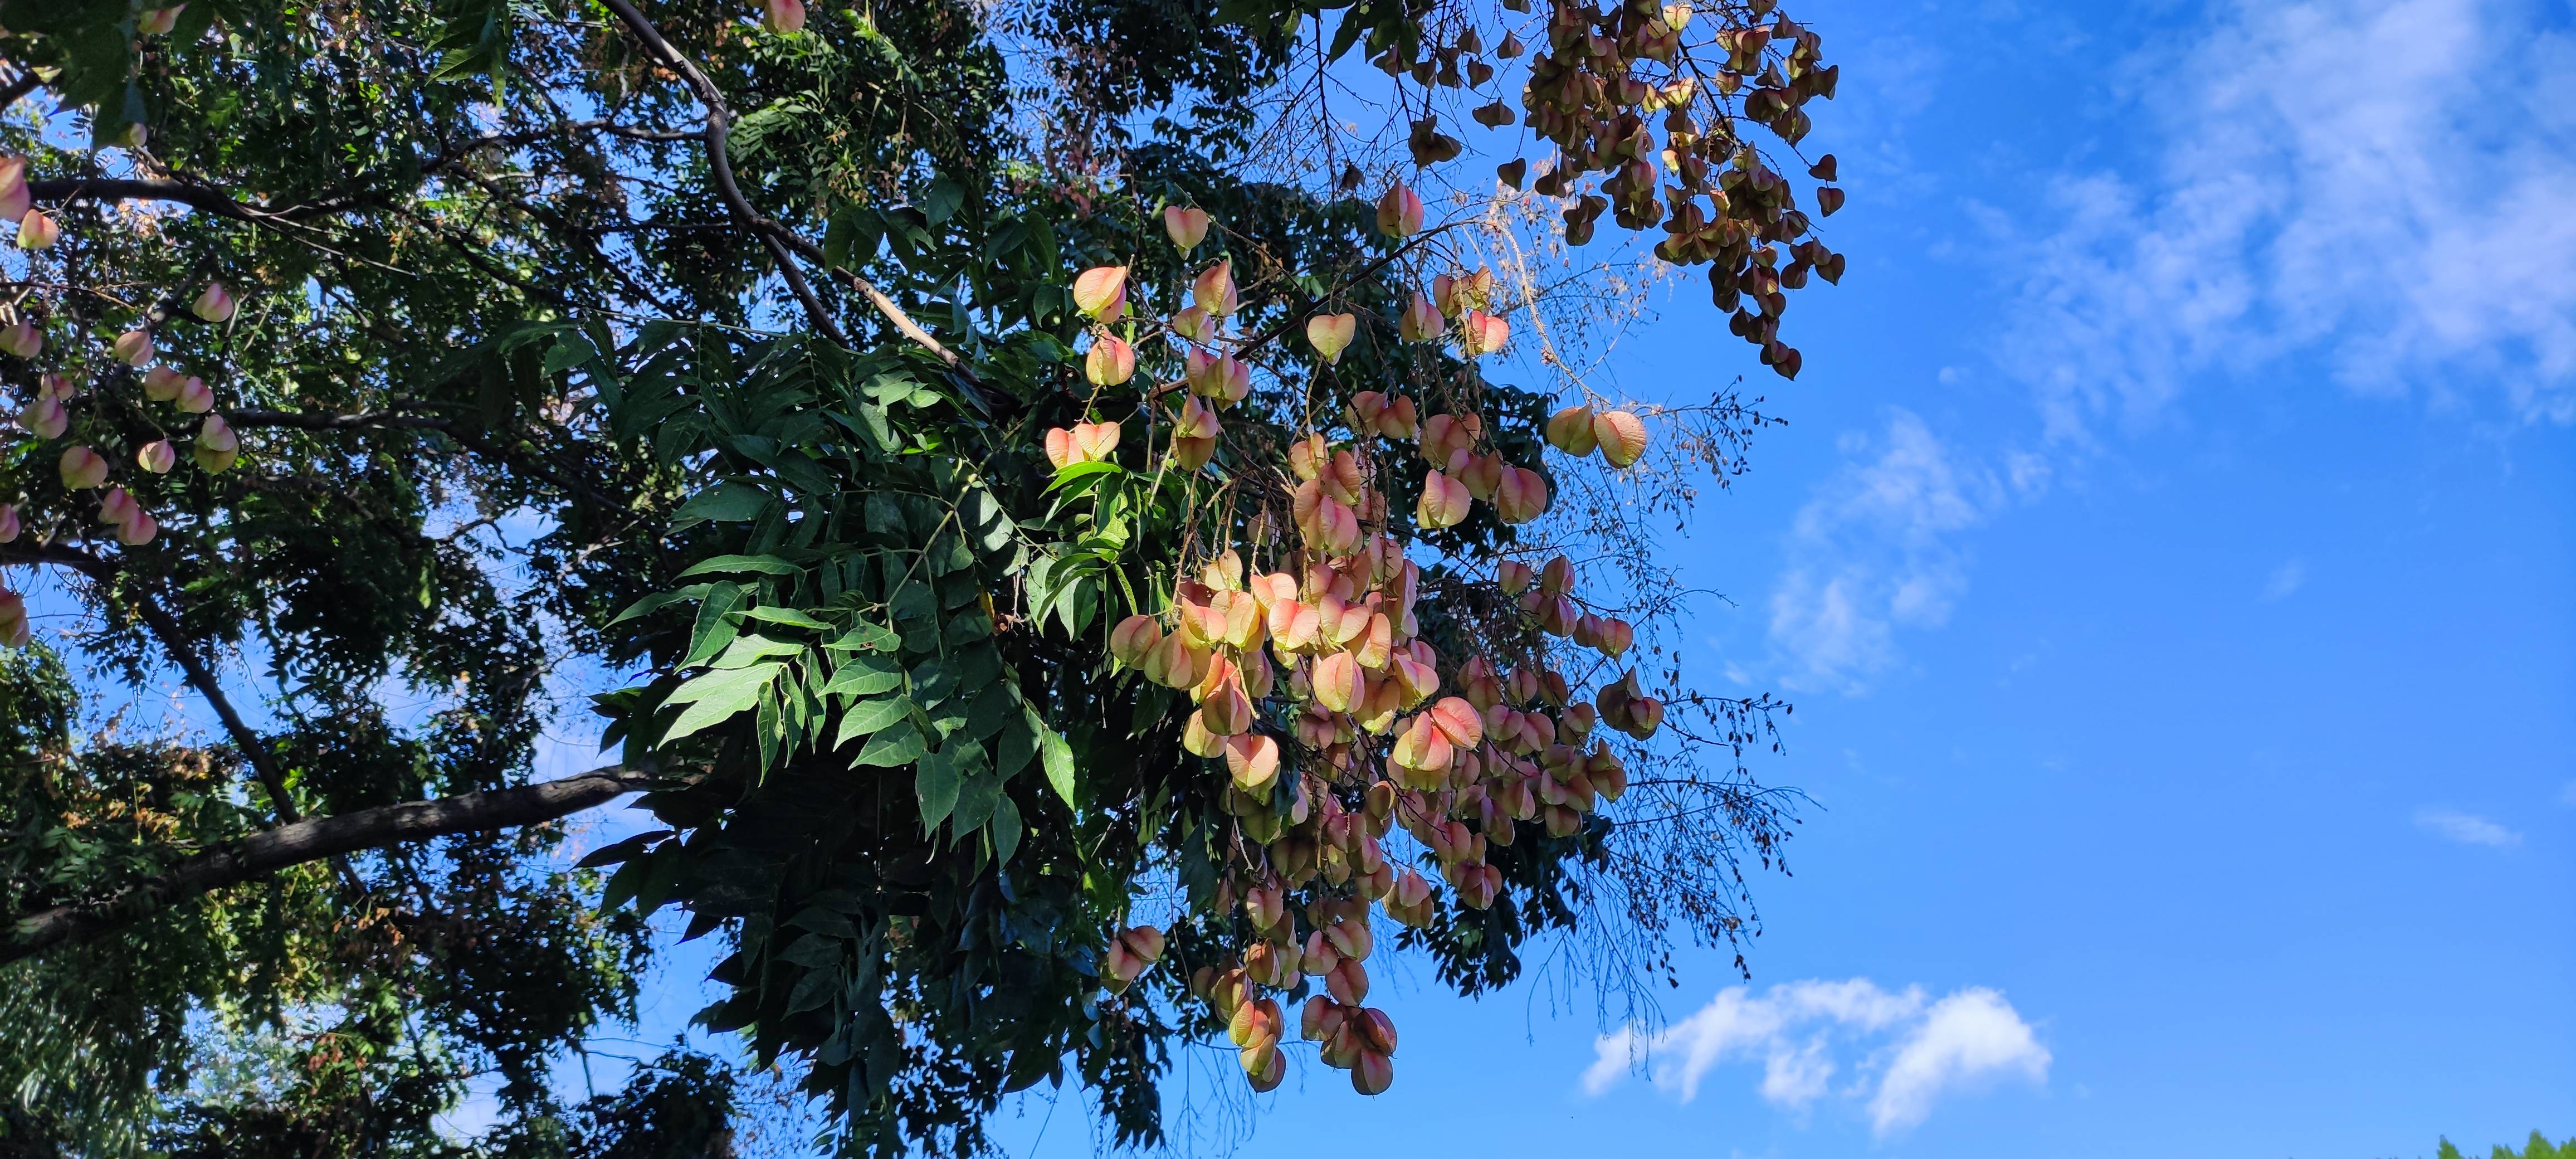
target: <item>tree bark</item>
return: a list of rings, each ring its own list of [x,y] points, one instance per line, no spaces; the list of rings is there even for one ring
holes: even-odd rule
[[[427,801],[406,802],[281,826],[192,857],[159,876],[96,903],[60,906],[15,916],[0,940],[0,965],[55,946],[112,931],[186,899],[265,876],[295,865],[389,845],[546,822],[603,804],[622,794],[647,787],[653,778],[615,766],[543,783]]]

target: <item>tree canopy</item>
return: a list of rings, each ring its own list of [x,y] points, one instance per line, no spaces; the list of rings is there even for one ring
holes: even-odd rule
[[[1084,1086],[1122,1145],[1165,1140],[1159,1081],[1184,1043],[1226,1041],[1256,1091],[1298,1064],[1343,1068],[1361,1095],[1393,1082],[1399,1013],[1366,1004],[1376,955],[1417,954],[1467,995],[1516,980],[1542,943],[1614,1003],[1644,1002],[1675,938],[1738,947],[1758,930],[1744,871],[1777,864],[1796,802],[1748,769],[1786,704],[1689,688],[1669,638],[1700,585],[1660,561],[1659,533],[1742,472],[1762,401],[1722,382],[1690,406],[1629,399],[1605,383],[1600,356],[1670,278],[1699,269],[1752,366],[1794,379],[1804,356],[1781,337],[1788,293],[1844,271],[1817,228],[1842,203],[1832,156],[1802,154],[1811,103],[1836,90],[1819,35],[1766,0],[1693,6],[1586,0],[926,0],[831,9],[647,0],[0,1],[0,209],[19,229],[1,269],[0,372],[15,424],[0,440],[0,1078],[0,1153],[714,1155],[731,1147],[739,1071],[684,1049],[644,1062],[624,1089],[574,1100],[551,1067],[629,1017],[662,931],[724,946],[702,1023],[791,1074],[847,1152],[976,1151],[1002,1098],[1042,1082]],[[497,1090],[498,1124],[464,1139],[437,1122],[473,1080]],[[571,821],[630,797],[651,826],[594,848]],[[610,750],[589,773],[540,780],[539,759],[564,735]],[[204,725],[154,724],[147,700],[175,680]]]

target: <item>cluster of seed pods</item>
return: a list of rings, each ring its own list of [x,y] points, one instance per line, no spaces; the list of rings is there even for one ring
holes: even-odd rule
[[[149,327],[137,326],[108,342],[108,360],[125,368],[118,376],[138,376],[142,394],[150,403],[167,404],[182,414],[203,416],[188,451],[197,468],[211,474],[229,469],[238,459],[238,438],[215,409],[215,394],[201,379],[156,362],[158,353]],[[115,469],[108,456],[86,443],[75,442],[60,451],[56,465],[65,490],[101,492],[93,515],[122,545],[141,546],[157,537],[158,522],[125,487],[113,484]],[[39,371],[33,396],[12,416],[14,424],[38,440],[63,440],[73,432],[73,405],[86,386],[84,372],[75,366]],[[29,202],[23,158],[0,158],[0,216],[18,222],[20,245],[35,250],[54,243],[57,227]],[[31,319],[19,316],[0,321],[0,354],[31,362],[42,359],[48,346],[46,332]],[[189,306],[192,313],[209,324],[229,321],[237,308],[230,291],[219,282],[206,285]],[[134,466],[151,475],[166,474],[176,467],[180,450],[166,436],[134,447]],[[23,646],[27,633],[21,599],[0,588],[0,642]],[[26,517],[13,502],[0,502],[0,544],[14,541],[25,531]]]
[[[1424,576],[1391,516],[1383,482],[1393,471],[1421,472],[1415,527],[1454,527],[1482,502],[1506,523],[1536,519],[1549,505],[1547,478],[1496,453],[1472,410],[1427,415],[1399,392],[1356,391],[1340,412],[1347,439],[1311,431],[1289,443],[1281,465],[1295,482],[1275,524],[1266,513],[1171,583],[1168,608],[1118,622],[1108,640],[1114,664],[1189,697],[1179,746],[1205,762],[1230,827],[1226,866],[1210,904],[1237,939],[1226,961],[1199,963],[1189,988],[1225,1020],[1251,1085],[1265,1091],[1283,1081],[1284,1014],[1274,994],[1320,978],[1299,1030],[1366,1095],[1388,1088],[1397,1035],[1386,1013],[1367,1006],[1372,913],[1418,928],[1435,919],[1445,889],[1459,907],[1490,908],[1506,885],[1488,852],[1523,839],[1570,839],[1626,788],[1626,768],[1596,730],[1651,737],[1664,710],[1627,672],[1585,699],[1547,658],[1591,650],[1615,665],[1634,640],[1629,623],[1581,609],[1570,559],[1496,561],[1490,578],[1521,638],[1542,641],[1523,663],[1437,651],[1415,614]],[[1249,368],[1225,342],[1223,323],[1240,305],[1224,261],[1195,277],[1190,303],[1163,324],[1180,344],[1185,393],[1157,432],[1168,466],[1196,472],[1210,463],[1223,411],[1248,396]],[[1395,326],[1407,342],[1454,340],[1469,359],[1502,349],[1510,332],[1490,306],[1491,274],[1445,274],[1411,299]],[[1110,328],[1133,309],[1125,267],[1100,267],[1077,277],[1072,298],[1095,325],[1084,373],[1103,390],[1136,376],[1136,351]],[[1636,414],[1575,406],[1550,421],[1547,439],[1562,453],[1628,467],[1645,451],[1647,430]],[[1123,433],[1117,423],[1087,422],[1046,432],[1045,453],[1057,470],[1116,457]],[[1102,959],[1103,984],[1119,992],[1162,955],[1161,934],[1143,926],[1118,934]],[[1334,363],[1357,330],[1352,315],[1315,314],[1304,331],[1317,356]],[[1381,205],[1381,227],[1396,237],[1420,229],[1419,201],[1399,186]],[[1186,251],[1205,236],[1206,214],[1177,208],[1165,213],[1166,233]],[[1400,830],[1413,857],[1387,848]]]
[[[1777,336],[1785,291],[1802,287],[1811,274],[1838,282],[1846,260],[1812,235],[1812,222],[1789,181],[1771,168],[1738,127],[1758,124],[1794,147],[1813,127],[1804,105],[1835,93],[1840,69],[1823,64],[1821,36],[1777,10],[1775,0],[1743,0],[1717,5],[1697,20],[1691,4],[1657,0],[1538,0],[1544,15],[1533,47],[1512,32],[1490,47],[1470,23],[1424,38],[1410,58],[1391,46],[1374,63],[1424,85],[1481,89],[1496,76],[1495,64],[1532,52],[1518,106],[1497,98],[1470,115],[1489,129],[1521,122],[1556,153],[1533,181],[1525,157],[1498,166],[1503,182],[1567,201],[1562,212],[1569,242],[1584,245],[1605,213],[1626,230],[1663,229],[1655,254],[1678,265],[1709,264],[1713,299],[1733,316],[1730,330],[1759,348],[1762,363],[1794,379],[1803,359]],[[1426,166],[1455,157],[1463,147],[1427,115],[1413,125],[1413,156]],[[1828,217],[1845,203],[1829,153],[1810,166],[1816,213]],[[1532,0],[1504,0],[1504,7],[1528,12]]]

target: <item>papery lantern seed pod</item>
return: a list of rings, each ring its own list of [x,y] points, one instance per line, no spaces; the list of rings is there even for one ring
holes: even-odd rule
[[[202,414],[212,411],[215,401],[212,390],[197,376],[189,376],[181,384],[173,400],[176,407],[183,413]]]
[[[1231,681],[1217,688],[1202,704],[1197,715],[1209,732],[1222,736],[1231,736],[1246,732],[1251,725],[1253,710],[1250,702],[1241,689]]]
[[[1186,253],[1195,248],[1203,241],[1210,224],[1209,215],[1202,209],[1168,205],[1162,212],[1162,219],[1167,235],[1178,249]]]
[[[1466,485],[1438,470],[1433,470],[1426,473],[1421,495],[1417,503],[1416,520],[1425,528],[1447,528],[1461,523],[1469,515],[1472,498]]]
[[[187,377],[167,366],[155,366],[143,375],[144,392],[149,400],[157,402],[170,402],[176,398]]]
[[[1409,237],[1422,229],[1424,218],[1424,206],[1418,195],[1402,182],[1397,182],[1381,197],[1377,209],[1377,223],[1381,232],[1398,239]]]
[[[58,469],[62,483],[67,489],[78,490],[96,488],[104,484],[110,470],[108,461],[90,447],[83,445],[68,448],[62,453],[58,462]]]
[[[1307,339],[1328,364],[1337,364],[1340,355],[1355,337],[1357,320],[1354,315],[1345,313],[1314,315],[1307,319],[1305,330]]]
[[[1166,938],[1160,930],[1150,925],[1139,925],[1129,929],[1120,936],[1130,951],[1147,963],[1157,962],[1163,956],[1166,946]]]
[[[1138,614],[1127,617],[1112,631],[1110,645],[1112,654],[1121,664],[1131,667],[1140,667],[1145,658],[1162,640],[1163,632],[1154,617]]]
[[[1623,730],[1631,736],[1641,740],[1650,738],[1658,729],[1664,714],[1664,706],[1660,700],[1650,697],[1639,697],[1629,701],[1626,714],[1627,722]]]
[[[1428,296],[1416,291],[1411,297],[1399,321],[1399,333],[1406,341],[1419,342],[1435,341],[1445,333],[1447,324],[1441,312]]]
[[[1503,560],[1498,567],[1498,585],[1503,594],[1516,596],[1529,588],[1535,576],[1534,570],[1526,563],[1515,560]]]
[[[192,457],[200,470],[208,474],[219,474],[233,466],[238,456],[238,438],[220,416],[210,414],[205,419],[192,446]]]
[[[1330,447],[1320,435],[1310,433],[1291,442],[1287,450],[1287,459],[1292,472],[1300,481],[1315,481],[1320,479],[1330,459]]]
[[[1280,751],[1276,741],[1266,735],[1246,733],[1227,737],[1224,743],[1225,755],[1229,773],[1235,785],[1248,793],[1265,793],[1276,780],[1279,772]]]
[[[1113,422],[1078,423],[1070,430],[1073,446],[1080,462],[1107,462],[1114,452],[1123,433],[1120,424]]]
[[[113,342],[111,347],[113,355],[119,360],[132,367],[140,368],[151,362],[155,354],[155,348],[151,335],[147,329],[138,328],[120,334]]]
[[[1230,260],[1222,260],[1204,269],[1194,280],[1192,289],[1193,303],[1215,316],[1231,316],[1239,307],[1239,297],[1232,277]]]
[[[1386,438],[1403,440],[1416,438],[1418,433],[1417,406],[1411,398],[1399,396],[1392,399],[1386,408],[1376,418],[1375,427],[1378,434]]]
[[[51,247],[58,240],[59,228],[52,218],[39,209],[30,209],[20,220],[17,243],[23,250],[39,250]]]
[[[68,429],[69,414],[61,398],[49,396],[39,396],[19,416],[20,421],[37,437],[47,439],[60,437]]]
[[[1194,342],[1208,341],[1215,335],[1216,329],[1211,316],[1204,308],[1193,305],[1176,312],[1168,322],[1172,331],[1184,338]]]
[[[1624,620],[1616,618],[1604,618],[1595,647],[1606,655],[1615,659],[1621,656],[1633,643],[1633,627]]]
[[[1593,433],[1604,459],[1614,467],[1625,468],[1637,462],[1647,448],[1648,434],[1643,421],[1632,412],[1614,411],[1595,416],[1592,423]]]
[[[1043,444],[1045,454],[1052,466],[1059,471],[1080,461],[1069,430],[1061,427],[1049,429],[1044,435]]]
[[[1524,468],[1512,467],[1505,469],[1495,495],[1495,507],[1500,518],[1507,524],[1525,523],[1537,518],[1546,511],[1550,500],[1546,480],[1535,472]]]
[[[22,319],[5,327],[0,327],[0,351],[22,359],[33,359],[43,350],[43,334],[33,324]]]
[[[1133,350],[1127,342],[1115,336],[1103,335],[1095,340],[1086,355],[1085,366],[1086,377],[1093,385],[1106,387],[1124,384],[1133,377],[1135,367]]]
[[[138,504],[123,487],[109,488],[101,500],[97,518],[99,522],[113,525],[129,522],[141,510]]]
[[[236,305],[228,288],[220,280],[208,284],[191,304],[191,312],[204,321],[211,323],[221,323],[229,320],[235,315]]]
[[[1073,285],[1072,296],[1077,309],[1082,315],[1106,323],[1114,323],[1123,315],[1126,302],[1128,266],[1104,266],[1089,269],[1077,276]]]
[[[1367,1040],[1370,1049],[1380,1055],[1391,1057],[1397,1052],[1398,1035],[1390,1017],[1382,1010],[1375,1008],[1364,1008],[1356,1020]]]
[[[1547,423],[1545,434],[1547,441],[1561,452],[1580,458],[1591,454],[1598,444],[1593,425],[1593,414],[1588,406],[1575,406],[1558,411]]]
[[[12,542],[22,533],[22,522],[14,504],[0,504],[0,544]]]
[[[1574,577],[1572,564],[1569,558],[1561,555],[1551,559],[1541,570],[1538,583],[1539,590],[1549,596],[1561,596],[1570,592]]]
[[[176,450],[168,440],[164,439],[146,444],[137,451],[137,462],[142,469],[153,474],[165,474],[172,470],[176,462]]]
[[[1506,465],[1497,453],[1489,453],[1470,458],[1465,470],[1458,475],[1460,482],[1464,484],[1473,498],[1489,503],[1493,501],[1506,469]]]
[[[1386,1055],[1363,1049],[1351,1067],[1352,1084],[1355,1091],[1364,1096],[1377,1096],[1392,1087],[1392,1062]]]
[[[176,5],[169,7],[147,10],[139,14],[136,19],[137,32],[142,35],[168,35],[175,29],[177,21],[186,5]]]
[[[1471,359],[1501,351],[1509,340],[1509,326],[1505,319],[1479,310],[1471,310],[1461,319],[1459,333],[1462,352]]]
[[[1448,697],[1436,702],[1426,715],[1451,743],[1465,749],[1473,749],[1483,742],[1484,730],[1481,715],[1466,701],[1457,697]]]
[[[1348,1007],[1360,1004],[1368,994],[1370,983],[1364,966],[1359,959],[1344,957],[1325,976],[1327,990],[1337,1002]]]
[[[1318,994],[1309,998],[1301,1011],[1301,1038],[1307,1041],[1323,1041],[1339,1028],[1345,1017],[1342,1008],[1325,996]]]

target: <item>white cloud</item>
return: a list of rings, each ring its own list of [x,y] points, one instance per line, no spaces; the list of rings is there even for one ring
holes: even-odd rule
[[[1726,988],[1706,1006],[1659,1032],[1626,1027],[1596,1040],[1596,1059],[1580,1079],[1585,1094],[1600,1095],[1640,1067],[1654,1086],[1684,1103],[1696,1098],[1703,1080],[1721,1062],[1761,1060],[1764,1069],[1755,1091],[1775,1106],[1800,1112],[1832,1093],[1863,1100],[1875,1131],[1883,1137],[1920,1124],[1941,1097],[2014,1075],[2044,1085],[2051,1056],[2001,994],[1985,987],[1962,989],[1932,1002],[1918,985],[1891,993],[1865,978],[1834,982],[1810,980],[1777,985],[1757,997],[1744,987]],[[1832,1082],[1845,1068],[1836,1055],[1853,1055],[1854,1083],[1837,1092]]]
[[[1875,1128],[1881,1135],[1921,1123],[1937,1098],[1948,1091],[1978,1085],[2000,1076],[2017,1074],[2043,1084],[2052,1055],[2037,1043],[2031,1029],[1997,991],[1973,987],[1942,998],[1899,1048],[1868,1108]]]
[[[1966,557],[1949,540],[1954,534],[1982,523],[2003,500],[2006,487],[1981,462],[1956,454],[1910,411],[1891,410],[1883,436],[1846,438],[1843,449],[1851,461],[1817,489],[1792,523],[1788,564],[1769,600],[1771,642],[1796,668],[1785,680],[1793,687],[1832,687],[1855,693],[1897,660],[1894,628],[1940,626],[1966,586]]]
[[[2303,586],[2306,576],[2306,569],[2303,560],[2293,559],[2275,569],[2265,584],[2263,598],[2268,601],[2283,599],[2294,593]]]
[[[2522,835],[2497,823],[2478,816],[2453,810],[2427,807],[2417,811],[2414,820],[2419,828],[2450,841],[2496,848],[2511,848],[2521,844]]]
[[[2098,417],[2150,422],[2192,378],[2319,360],[2344,385],[2371,393],[2418,391],[2447,402],[2493,383],[2518,418],[2576,422],[2576,39],[2541,27],[2536,0],[2214,0],[2204,36],[2134,60],[2134,108],[2153,134],[2149,172],[2059,178],[2052,195],[2063,225],[2023,251],[2026,272],[2008,364],[2038,387],[2052,437],[2083,441]]]

